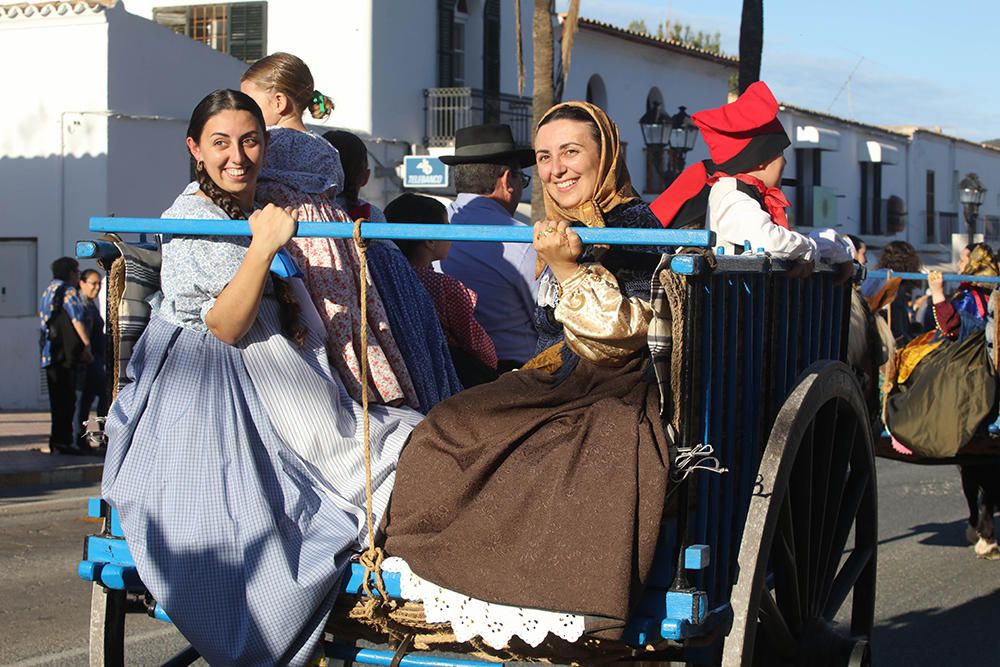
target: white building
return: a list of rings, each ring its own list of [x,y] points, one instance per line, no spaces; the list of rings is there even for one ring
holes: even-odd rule
[[[793,205],[789,219],[797,226],[836,226],[840,231],[861,236],[876,250],[892,240],[905,240],[914,245],[927,265],[947,265],[953,261],[953,234],[959,234],[956,243],[965,244],[966,225],[958,195],[958,182],[969,172],[978,174],[988,192],[980,211],[977,229],[993,246],[1000,242],[1000,149],[920,128],[883,128],[783,104],[779,115],[792,141],[785,175],[795,177],[797,185],[786,190]]]
[[[0,111],[0,334],[10,343],[1,366],[8,381],[0,390],[0,409],[42,407],[45,401],[37,361],[37,296],[49,279],[49,262],[72,252],[75,240],[91,237],[85,226],[90,215],[155,216],[169,204],[191,174],[183,139],[188,116],[195,103],[214,88],[237,87],[248,62],[275,51],[294,52],[309,64],[318,88],[337,102],[332,116],[315,128],[349,128],[367,140],[374,177],[363,195],[382,205],[402,189],[398,169],[404,155],[451,153],[455,128],[488,121],[508,122],[522,144],[531,141],[532,3],[522,2],[524,82],[519,92],[514,4],[503,0],[267,0],[231,3],[161,0],[91,1],[0,4],[0,55],[7,64],[8,90],[18,90],[20,103]],[[924,253],[947,256],[949,232],[964,230],[955,192],[958,177],[975,170],[990,191],[982,212],[989,239],[1000,238],[1000,150],[922,130],[884,129],[784,105],[781,117],[792,139],[787,176],[798,176],[799,185],[789,190],[796,224],[829,224],[864,236],[876,247],[893,238],[907,238]],[[691,112],[725,103],[736,60],[581,18],[563,99],[589,99],[606,109],[619,127],[633,184],[649,201],[662,191],[662,174],[643,144],[638,121],[652,101],[672,115],[681,105]],[[688,163],[708,157],[700,140],[686,157]],[[905,219],[890,210],[890,197],[900,197]]]
[[[73,255],[76,240],[93,237],[86,229],[91,215],[156,216],[167,207],[189,178],[189,159],[183,142],[188,116],[197,101],[222,81],[236,80],[242,70],[239,62],[122,10],[91,2],[0,7],[0,61],[5,62],[5,84],[19,102],[0,107],[0,266],[0,337],[6,342],[0,360],[0,409],[37,408],[45,405],[39,366],[38,298],[51,277],[50,263],[60,256]]]
[[[222,3],[199,0],[176,6],[168,0],[126,0],[126,9],[251,61],[268,53],[286,51],[298,55],[310,66],[317,88],[334,99],[337,107],[324,125],[351,129],[367,140],[377,179],[363,194],[380,205],[395,196],[402,188],[395,170],[406,153],[450,154],[455,128],[489,121],[510,123],[518,140],[528,145],[531,132],[532,51],[531,47],[532,3],[522,1],[524,88],[518,91],[516,19],[513,2],[498,0],[295,0]],[[606,109],[619,126],[636,189],[646,190],[646,165],[638,122],[650,97],[672,112],[681,104],[692,110],[720,104],[726,100],[729,78],[737,66],[735,59],[656,39],[582,18],[575,41],[564,99],[591,99]],[[239,22],[243,32],[235,39],[232,26]]]

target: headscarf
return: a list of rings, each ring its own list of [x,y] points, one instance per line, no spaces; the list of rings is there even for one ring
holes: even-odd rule
[[[978,276],[996,276],[1000,275],[998,271],[997,263],[989,248],[983,244],[977,244],[970,252],[968,263],[962,273],[963,275]]]
[[[989,246],[982,243],[977,243],[970,252],[968,262],[961,274],[971,276],[996,276],[1000,275],[997,262]],[[973,286],[988,290],[992,290],[997,285],[970,281],[961,283],[959,291]]]
[[[580,222],[586,226],[602,228],[605,226],[604,215],[620,205],[635,200],[638,196],[631,183],[627,167],[622,153],[618,128],[602,109],[595,105],[580,101],[571,101],[558,104],[550,108],[543,116],[536,127],[536,133],[543,123],[556,111],[565,107],[573,107],[581,109],[587,113],[598,128],[600,136],[600,158],[595,191],[590,199],[571,209],[565,209],[558,205],[550,195],[547,189],[543,188],[544,205],[547,219],[555,221],[563,220]]]

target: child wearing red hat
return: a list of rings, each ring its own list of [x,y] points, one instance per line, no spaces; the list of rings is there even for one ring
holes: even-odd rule
[[[755,82],[735,101],[718,108],[695,113],[691,119],[699,127],[712,159],[690,166],[650,207],[664,226],[677,226],[679,220],[702,222],[702,216],[690,214],[691,208],[703,210],[703,191],[708,187],[707,208],[708,228],[716,232],[718,245],[730,251],[741,252],[747,241],[753,250],[762,249],[776,258],[812,263],[821,258],[836,263],[850,262],[849,248],[833,230],[823,230],[807,236],[790,229],[785,210],[790,204],[779,187],[785,162],[783,151],[791,142],[777,117],[778,103],[764,82]]]

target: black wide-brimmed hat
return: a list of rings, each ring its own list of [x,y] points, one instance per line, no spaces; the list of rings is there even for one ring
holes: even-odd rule
[[[511,128],[505,124],[485,124],[463,128],[456,131],[455,138],[455,154],[450,156],[439,156],[442,163],[449,165],[472,164],[504,164],[514,161],[522,168],[530,166],[536,163],[534,151],[527,147],[520,147],[515,144]]]

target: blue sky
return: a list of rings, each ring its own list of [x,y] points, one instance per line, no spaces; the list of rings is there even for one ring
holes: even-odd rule
[[[771,87],[779,101],[876,125],[917,125],[940,129],[947,134],[978,141],[1000,138],[1000,38],[1000,2],[994,0],[935,2],[928,0],[797,0],[764,0],[765,25],[762,77]],[[581,0],[581,15],[624,27],[633,19],[643,19],[651,32],[664,19],[691,25],[693,29],[721,33],[724,52],[737,55],[741,0]],[[557,0],[557,8],[563,12],[568,0]],[[854,71],[848,88],[842,85]]]

